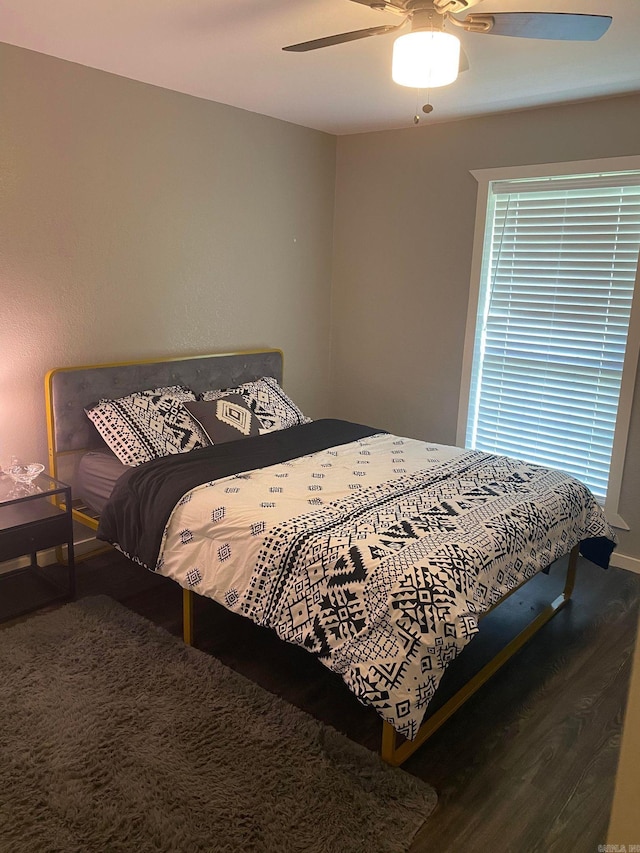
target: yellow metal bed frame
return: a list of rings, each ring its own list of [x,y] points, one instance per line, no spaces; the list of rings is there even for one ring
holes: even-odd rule
[[[403,739],[399,742],[399,738],[393,727],[387,721],[383,722],[381,749],[381,757],[387,763],[394,766],[400,766],[418,749],[483,685],[511,658],[557,613],[567,604],[570,599],[574,588],[580,545],[576,545],[569,554],[565,583],[562,593],[552,601],[524,628],[488,662],[436,712],[423,723],[413,741]],[[183,588],[183,639],[186,645],[194,645],[194,592]],[[527,583],[529,578],[504,596],[483,614],[481,619],[498,607],[509,597]]]
[[[561,594],[547,605],[533,620],[441,707],[424,722],[413,741],[400,738],[389,723],[383,721],[381,758],[390,765],[400,766],[430,737],[538,631],[570,600],[575,582],[579,544],[570,551],[564,589]],[[49,371],[45,379],[45,389],[50,473],[55,477],[60,477],[60,459],[72,454],[78,455],[90,448],[61,451],[57,448],[52,386],[53,375],[61,372],[92,368],[69,367]],[[194,645],[194,592],[183,588],[183,639],[186,645]],[[72,511],[74,519],[96,531],[99,523],[99,516],[75,500]],[[91,366],[96,368],[109,367],[123,367],[185,361],[198,356],[187,356],[178,358],[125,362]],[[269,352],[282,354],[280,350],[248,350],[236,353],[221,353],[220,356],[243,356]],[[524,585],[525,581],[502,598],[482,616],[488,614]],[[62,554],[58,554],[58,559],[63,562]],[[216,354],[203,358],[216,358]]]
[[[405,740],[398,744],[397,734],[391,725],[385,721],[383,725],[381,755],[384,761],[397,767],[405,761],[432,735],[484,684],[511,658],[521,649],[524,644],[567,604],[571,597],[574,587],[579,550],[579,544],[570,551],[564,589],[561,594],[552,601],[515,637],[506,645],[474,676],[448,700],[445,704],[422,724],[415,739],[411,741]],[[529,581],[525,582],[511,591],[483,614],[484,617]]]

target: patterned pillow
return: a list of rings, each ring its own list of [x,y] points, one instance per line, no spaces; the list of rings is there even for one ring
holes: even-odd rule
[[[184,408],[183,402],[195,400],[195,394],[182,386],[172,386],[137,392],[115,400],[103,400],[85,411],[108,446],[124,464],[135,466],[155,458],[186,451],[205,446],[207,441]]]
[[[208,391],[201,395],[202,400],[215,400],[230,394],[240,395],[253,413],[258,417],[263,426],[262,432],[270,432],[287,428],[300,424],[311,422],[284,392],[275,379],[271,377],[264,377],[256,381],[244,384],[236,388]]]
[[[187,409],[201,430],[213,444],[223,443],[257,435],[264,431],[263,425],[259,419],[251,410],[240,394],[229,394],[214,400],[183,403],[184,408]]]

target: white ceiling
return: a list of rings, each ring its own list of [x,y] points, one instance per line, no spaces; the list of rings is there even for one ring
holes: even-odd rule
[[[3,0],[0,10],[0,39],[12,44],[134,79],[336,134],[412,126],[414,112],[424,104],[424,94],[395,85],[389,76],[394,33],[304,53],[282,52],[283,45],[387,23],[396,24],[400,19],[388,12],[378,12],[349,0],[46,0]],[[453,85],[431,92],[434,110],[428,118],[422,114],[422,124],[499,111],[640,91],[640,0],[482,0],[471,11],[558,11],[613,15],[613,25],[600,41],[575,43],[531,40],[457,32],[472,66]]]

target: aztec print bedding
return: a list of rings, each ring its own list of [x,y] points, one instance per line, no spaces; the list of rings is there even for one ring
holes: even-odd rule
[[[157,546],[146,550],[146,559],[157,557],[149,567],[259,623],[273,628],[282,639],[303,646],[339,675],[362,702],[371,705],[402,734],[413,739],[445,669],[477,632],[479,615],[510,590],[586,540],[602,549],[598,562],[606,566],[615,538],[591,493],[579,482],[561,473],[508,458],[421,442],[338,422],[316,422],[281,432],[278,442],[281,461],[254,468],[246,457],[237,471],[214,479],[208,466],[214,447],[186,454],[195,470],[198,457],[204,470],[198,482],[183,491],[157,531]],[[120,512],[106,512],[98,534],[144,565],[131,532],[122,538],[117,519],[144,494],[144,469],[141,465],[113,495]],[[325,423],[332,437],[316,450],[294,455],[303,431],[313,446]],[[243,452],[274,440],[268,434],[226,445],[227,453],[244,444]],[[178,456],[148,464],[160,471],[159,462],[181,465]]]

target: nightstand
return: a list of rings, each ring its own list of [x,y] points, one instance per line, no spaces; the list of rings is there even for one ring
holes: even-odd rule
[[[14,484],[7,475],[0,475],[0,622],[17,617],[51,603],[75,598],[75,574],[73,536],[71,487],[42,472],[34,481],[32,493],[12,495]],[[36,552],[63,545],[68,546],[68,564],[64,567],[39,567]],[[30,554],[30,566],[2,572],[2,562]]]

